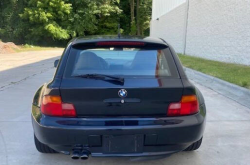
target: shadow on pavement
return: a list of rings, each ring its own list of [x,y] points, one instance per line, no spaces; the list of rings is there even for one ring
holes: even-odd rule
[[[18,83],[31,77],[44,72],[50,69],[54,68],[54,61],[60,57],[58,56],[59,57],[55,57],[44,60],[29,64],[25,65],[6,70],[0,71],[0,91],[14,84]]]

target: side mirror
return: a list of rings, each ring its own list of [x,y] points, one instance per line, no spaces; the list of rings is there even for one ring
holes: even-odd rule
[[[54,61],[54,67],[57,68],[59,61],[59,59],[58,59]]]

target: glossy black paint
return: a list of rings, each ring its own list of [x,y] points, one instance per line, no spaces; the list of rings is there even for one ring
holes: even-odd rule
[[[147,39],[137,38],[119,38],[109,37],[80,38],[70,41],[63,54],[57,66],[57,70],[52,81],[41,86],[36,93],[33,100],[32,111],[32,121],[35,134],[39,141],[58,151],[66,151],[71,152],[74,147],[79,146],[90,151],[92,156],[144,156],[168,154],[176,153],[185,149],[194,142],[199,140],[203,135],[206,118],[206,110],[204,98],[199,90],[189,81],[177,56],[172,47],[164,41],[160,39],[146,38]],[[72,46],[81,46],[84,44],[93,44],[99,41],[137,41],[144,42],[149,44],[164,45],[168,47],[175,62],[180,77],[170,79],[166,78],[134,79],[126,78],[125,84],[115,84],[100,80],[85,79],[77,78],[65,78],[64,74],[70,51]],[[143,139],[142,153],[114,153],[110,154],[104,153],[105,149],[103,138],[107,135],[142,135]],[[40,109],[41,99],[45,95],[61,95],[62,99],[70,103],[73,102],[77,110],[78,118],[63,118],[46,116],[41,113]],[[176,102],[180,101],[182,95],[188,95],[191,94],[196,94],[199,100],[200,112],[194,115],[178,117],[166,117],[167,109],[170,102]],[[128,95],[123,105],[120,101],[121,99],[116,93],[121,89],[127,89]]]
[[[166,116],[167,108],[170,102],[178,102],[181,98],[183,91],[183,87],[182,83],[180,79],[132,79],[126,78],[124,85],[117,85],[107,82],[101,80],[85,79],[63,79],[60,87],[60,91],[63,101],[75,104],[75,106],[78,116],[144,116]],[[121,103],[122,98],[118,97],[118,90],[125,88],[128,92],[128,96],[125,98],[125,104]],[[108,102],[104,101],[108,99],[119,99],[121,102],[106,103]],[[140,99],[140,102],[131,102],[126,101],[128,99]],[[160,88],[159,81],[161,81],[161,86]]]
[[[195,115],[182,117],[170,118],[167,117],[163,118],[123,117],[99,118],[56,118],[42,115],[38,107],[33,107],[33,114],[36,114],[35,120],[33,120],[33,125],[37,138],[42,142],[49,145],[49,146],[58,151],[72,151],[76,145],[80,145],[89,150],[93,156],[101,156],[104,150],[102,143],[102,137],[105,135],[144,135],[144,144],[142,153],[133,155],[135,156],[158,155],[175,153],[183,150],[188,147],[188,146],[202,137],[205,125],[205,106],[201,106],[200,109],[201,109],[200,113]],[[123,153],[126,155],[117,154],[112,156],[134,156],[129,153]],[[92,137],[95,136],[97,140],[91,141]],[[105,155],[109,157],[113,155]]]

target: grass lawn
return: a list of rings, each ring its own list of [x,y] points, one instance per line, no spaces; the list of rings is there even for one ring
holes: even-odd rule
[[[179,54],[179,57],[183,65],[183,66],[199,71],[204,73],[221,79],[240,86],[250,89],[250,66],[239,65],[235,64],[220,62],[190,56],[184,55]]]
[[[36,51],[49,50],[57,48],[57,49],[61,49],[62,48],[54,47],[42,47],[38,46],[26,45],[22,45],[24,46],[20,46],[19,45],[20,49],[15,49],[16,52],[21,52],[32,51]]]

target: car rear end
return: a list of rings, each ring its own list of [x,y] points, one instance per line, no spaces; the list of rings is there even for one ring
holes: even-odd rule
[[[185,75],[180,63],[173,50],[170,46],[162,41],[156,40],[116,39],[106,40],[75,41],[70,44],[62,57],[53,81],[43,86],[38,93],[38,98],[32,109],[33,119],[33,125],[36,138],[42,143],[57,151],[67,154],[74,153],[72,154],[99,156],[143,156],[162,155],[175,153],[184,150],[195,142],[201,139],[204,131],[206,111],[204,101],[201,93],[188,80]]]

